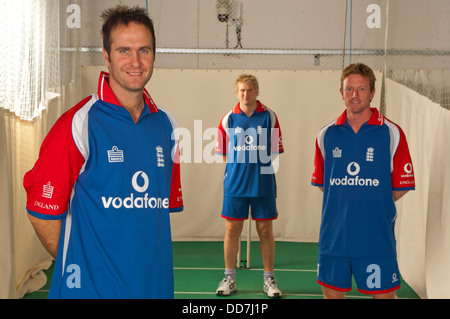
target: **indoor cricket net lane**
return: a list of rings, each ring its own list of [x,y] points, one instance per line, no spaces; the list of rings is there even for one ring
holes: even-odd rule
[[[251,242],[251,267],[246,269],[246,241],[241,241],[241,267],[237,268],[236,281],[238,292],[228,297],[215,296],[215,291],[224,274],[223,247],[223,242],[218,241],[214,242],[174,242],[174,259],[175,299],[205,299],[216,298],[223,299],[227,298],[234,299],[268,299],[263,292],[263,268],[258,241]],[[317,282],[317,261],[318,243],[300,243],[276,241],[275,272],[278,287],[283,292],[283,299],[323,299],[321,287]],[[419,299],[412,289],[402,280],[402,286],[397,292],[397,298]],[[372,298],[358,292],[355,284],[353,281],[353,289],[347,294],[347,298]]]
[[[262,261],[259,249],[259,242],[255,241],[251,242],[251,268],[246,268],[246,241],[242,241],[241,256],[241,267],[237,269],[237,293],[227,297],[216,296],[215,291],[224,274],[223,247],[223,241],[197,241],[193,242],[181,241],[174,241],[173,246],[175,290],[175,299],[269,299],[263,292],[263,272]],[[320,285],[316,281],[316,274],[318,243],[300,243],[276,241],[275,274],[278,286],[283,294],[282,299],[322,299],[323,297]],[[43,299],[47,298],[54,266],[45,271],[47,278],[47,284],[36,292],[25,295],[24,299]],[[420,299],[415,293],[403,280],[402,285],[397,292],[397,297],[404,299]],[[358,292],[355,284],[353,282],[353,290],[347,294],[347,299],[360,299],[371,298]]]

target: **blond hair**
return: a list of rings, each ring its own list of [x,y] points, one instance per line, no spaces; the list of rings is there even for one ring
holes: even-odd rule
[[[341,77],[341,90],[343,87],[343,83],[346,77],[350,75],[351,74],[358,74],[365,77],[369,80],[370,90],[372,93],[375,89],[375,83],[376,79],[374,73],[372,69],[366,65],[362,63],[357,63],[355,64],[351,64],[345,68],[342,72]]]
[[[250,74],[242,74],[236,79],[235,84],[235,89],[236,93],[237,93],[239,86],[240,83],[252,83],[257,93],[259,93],[259,86],[258,81],[256,77]]]

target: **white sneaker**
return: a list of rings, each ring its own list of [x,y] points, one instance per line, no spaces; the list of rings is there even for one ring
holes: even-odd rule
[[[236,287],[236,283],[235,280],[232,279],[231,276],[225,276],[221,282],[219,283],[219,287],[217,288],[216,293],[219,296],[228,296],[231,294],[236,292],[237,291]]]
[[[273,298],[281,298],[282,294],[280,290],[277,288],[276,279],[272,278],[268,278],[264,283],[264,292],[268,297]]]

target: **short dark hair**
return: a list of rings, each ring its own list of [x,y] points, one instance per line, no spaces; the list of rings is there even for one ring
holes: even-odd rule
[[[362,63],[354,63],[356,64],[351,64],[346,67],[342,72],[341,77],[341,90],[343,87],[343,83],[346,77],[350,75],[351,74],[358,74],[363,76],[369,79],[370,90],[372,93],[375,89],[375,83],[376,79],[373,70],[368,66]]]
[[[127,25],[131,22],[140,23],[147,27],[151,34],[153,39],[153,52],[155,55],[156,48],[156,44],[155,33],[154,29],[153,22],[150,17],[149,17],[145,8],[137,7],[138,6],[130,8],[130,7],[123,5],[117,5],[117,6],[107,9],[100,16],[104,21],[101,32],[103,41],[103,47],[110,56],[112,39],[111,38],[111,33],[116,26],[121,25]]]

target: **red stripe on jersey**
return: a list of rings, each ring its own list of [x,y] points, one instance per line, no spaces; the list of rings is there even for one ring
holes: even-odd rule
[[[171,189],[169,203],[169,211],[175,211],[183,207],[183,200],[181,183],[180,172],[180,158],[179,147],[177,143],[176,149],[174,154],[174,158],[172,172]]]

